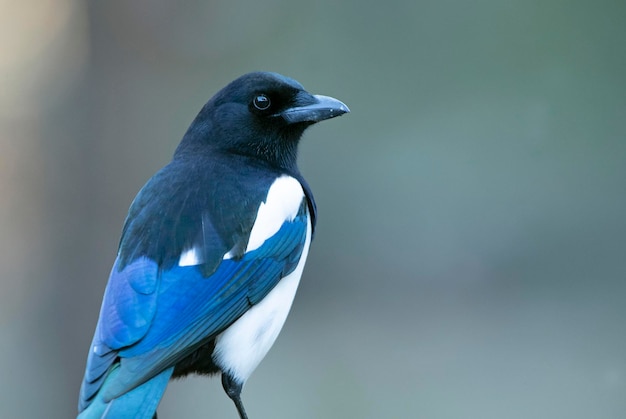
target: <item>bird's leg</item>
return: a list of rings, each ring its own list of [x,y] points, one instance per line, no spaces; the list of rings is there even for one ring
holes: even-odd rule
[[[228,373],[222,372],[222,384],[225,391],[228,396],[234,403],[241,419],[249,419],[245,411],[241,398],[241,392],[243,384],[236,382],[234,378],[227,374]]]

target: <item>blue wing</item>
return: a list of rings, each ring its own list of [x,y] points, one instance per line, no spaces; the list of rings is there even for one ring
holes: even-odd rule
[[[244,254],[240,259],[224,259],[209,277],[204,276],[202,266],[173,266],[166,270],[161,269],[155,260],[141,256],[119,269],[119,258],[114,265],[105,294],[82,385],[79,406],[80,412],[86,408],[107,382],[102,395],[105,402],[118,397],[151,379],[174,365],[221,332],[250,308],[264,298],[281,279],[294,270],[302,254],[306,236],[309,211],[306,198],[294,220],[285,222],[277,233],[268,239],[257,249]],[[115,368],[115,377],[109,376]]]

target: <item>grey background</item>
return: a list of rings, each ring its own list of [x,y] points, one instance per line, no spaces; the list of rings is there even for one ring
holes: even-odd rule
[[[294,77],[312,92],[336,96],[352,107],[350,115],[318,125],[306,133],[300,152],[300,166],[315,192],[320,212],[318,232],[296,301],[280,338],[244,389],[244,401],[252,418],[423,418],[427,419],[626,418],[626,4],[618,1],[406,1],[372,2],[217,1],[209,2],[37,0],[3,5],[0,113],[0,416],[4,418],[66,418],[75,415],[78,390],[102,295],[128,205],[143,183],[168,160],[187,126],[206,100],[230,80],[251,70],[272,70]],[[216,379],[191,379],[170,384],[160,407],[160,418],[236,418],[235,410]]]

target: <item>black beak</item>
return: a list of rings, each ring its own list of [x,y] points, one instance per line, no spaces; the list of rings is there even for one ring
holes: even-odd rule
[[[349,108],[342,102],[334,98],[321,95],[307,95],[306,101],[309,103],[289,108],[278,114],[289,124],[307,122],[313,123],[336,117],[350,112]]]

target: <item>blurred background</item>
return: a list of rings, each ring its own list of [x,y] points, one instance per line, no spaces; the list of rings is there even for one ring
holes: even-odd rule
[[[143,183],[168,160],[185,130],[204,102],[231,79],[252,70],[273,70],[295,78],[312,92],[335,96],[351,106],[352,114],[313,127],[304,135],[299,164],[315,193],[320,213],[317,234],[294,307],[277,343],[245,387],[243,399],[252,418],[418,418],[430,419],[625,418],[626,414],[626,3],[616,1],[492,0],[295,2],[291,1],[158,1],[1,0],[0,111],[0,417],[5,418],[67,418],[75,416],[78,391],[102,296],[128,206]],[[191,379],[170,384],[159,410],[160,418],[236,418],[236,411],[216,379]]]

